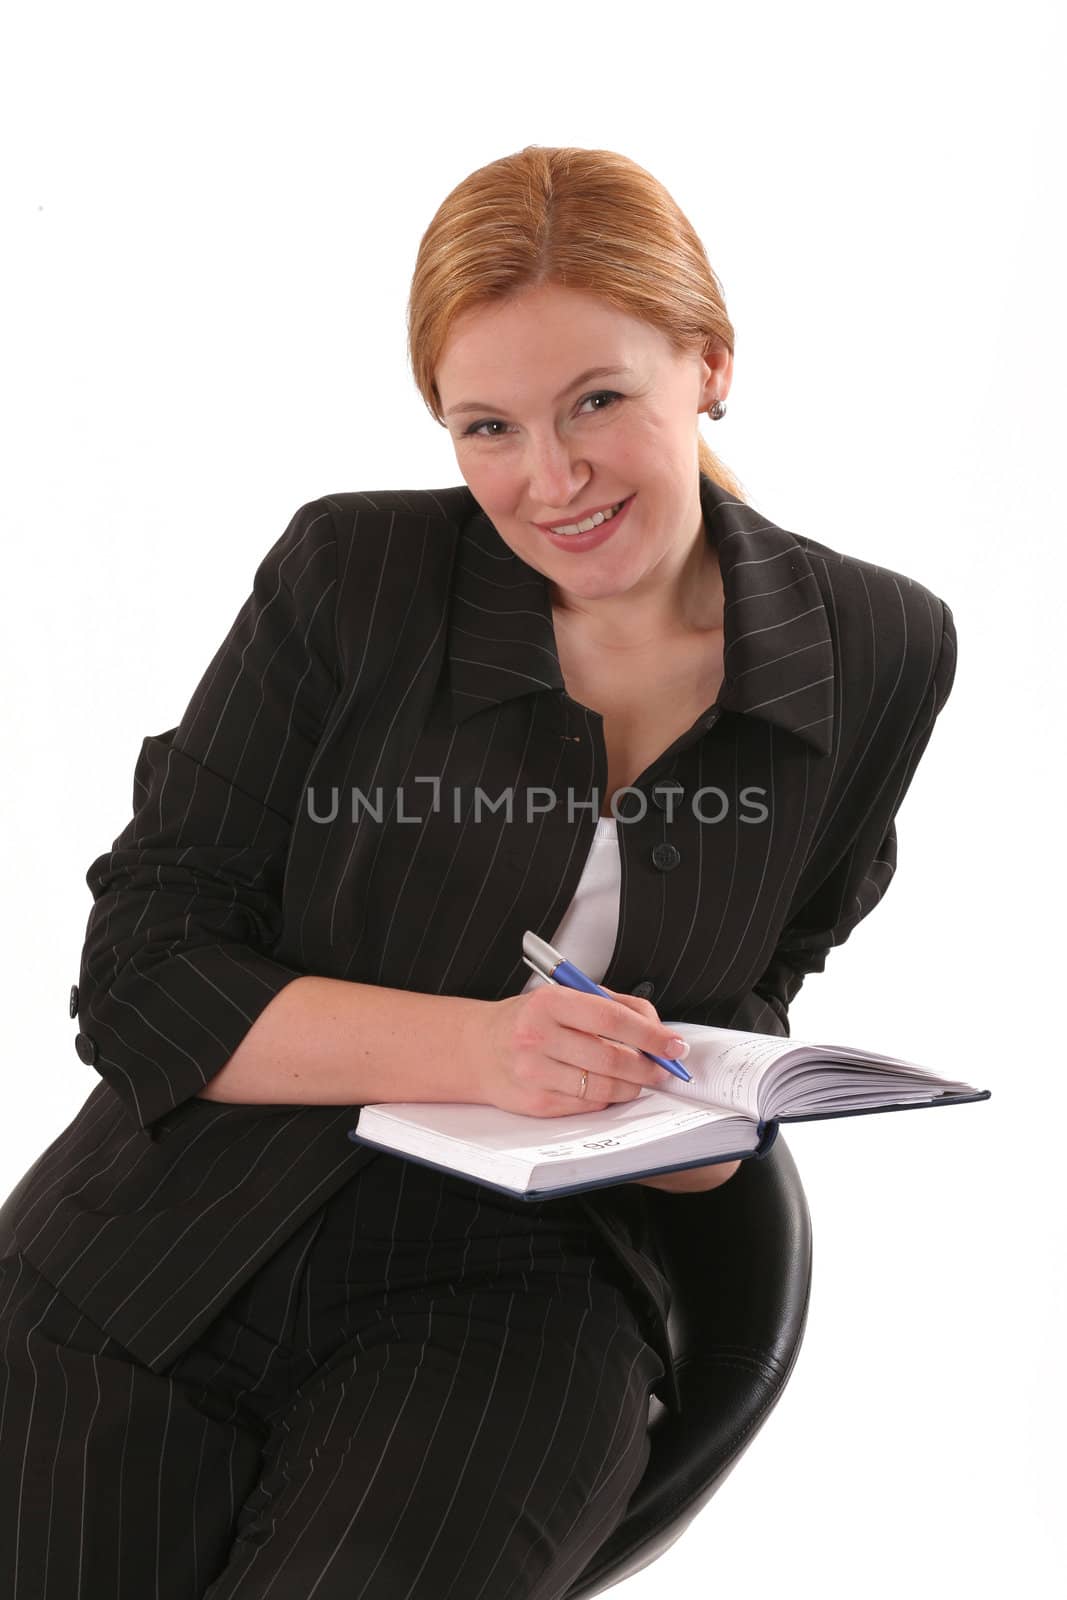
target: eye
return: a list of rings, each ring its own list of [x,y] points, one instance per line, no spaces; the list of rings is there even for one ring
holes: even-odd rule
[[[486,419],[486,420],[472,424],[464,430],[463,437],[469,437],[480,436],[486,438],[500,438],[499,434],[490,435],[481,433],[482,429],[495,426],[506,427],[499,419]],[[597,408],[596,414],[610,408],[610,404],[624,397],[615,391],[597,391],[585,397],[578,405],[583,405],[593,399],[605,399],[610,402],[608,406],[602,406]]]

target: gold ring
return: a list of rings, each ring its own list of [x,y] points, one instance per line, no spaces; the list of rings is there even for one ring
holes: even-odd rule
[[[585,1095],[588,1081],[588,1073],[584,1069],[581,1074],[581,1086],[577,1097],[581,1097]]]

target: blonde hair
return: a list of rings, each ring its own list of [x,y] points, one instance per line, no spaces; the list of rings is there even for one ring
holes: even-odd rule
[[[408,353],[414,380],[433,418],[444,425],[435,373],[455,319],[479,306],[504,300],[525,288],[550,283],[593,294],[627,314],[660,329],[678,354],[704,350],[710,340],[734,349],[734,331],[726,312],[722,288],[695,230],[662,184],[632,160],[610,150],[530,146],[475,170],[444,199],[421,238],[408,303]],[[700,435],[698,453],[699,470],[739,499],[746,498],[739,483]]]

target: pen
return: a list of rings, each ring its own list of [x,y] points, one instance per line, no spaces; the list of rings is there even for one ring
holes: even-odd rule
[[[523,962],[543,978],[574,989],[613,998],[608,992],[566,959],[548,943],[528,929],[523,936]],[[685,1081],[691,1081],[691,1075],[678,1060],[661,1056],[641,1049],[641,1053]]]

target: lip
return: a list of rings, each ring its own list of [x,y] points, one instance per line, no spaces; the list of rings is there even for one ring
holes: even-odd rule
[[[561,524],[552,524],[545,522],[533,524],[546,532],[551,532],[554,526],[578,523],[599,512],[605,512],[620,502],[609,502],[598,507],[588,509],[579,514],[561,519]]]
[[[631,505],[636,497],[635,493],[622,502],[620,511],[608,521],[585,533],[566,536],[553,533],[550,526],[536,524],[556,548],[578,554],[594,548],[610,539],[627,516]]]

